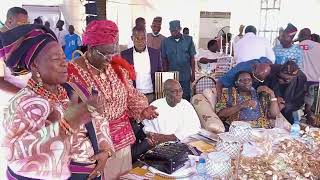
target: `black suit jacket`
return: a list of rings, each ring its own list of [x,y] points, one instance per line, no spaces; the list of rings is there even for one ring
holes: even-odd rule
[[[153,86],[154,89],[155,87],[155,72],[161,72],[162,70],[162,65],[160,55],[160,50],[155,49],[148,47],[148,51],[150,60],[151,75]],[[126,59],[129,64],[134,65],[133,54],[133,48],[134,47],[130,48],[121,52],[121,57],[125,59]],[[133,83],[135,88],[135,85],[136,87],[135,81]]]

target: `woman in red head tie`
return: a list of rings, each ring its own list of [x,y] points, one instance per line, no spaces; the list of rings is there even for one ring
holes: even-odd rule
[[[136,120],[151,119],[155,118],[157,114],[154,107],[148,105],[147,98],[136,90],[132,85],[132,81],[135,73],[132,66],[116,54],[118,46],[118,30],[117,26],[114,22],[107,20],[92,21],[87,27],[83,35],[83,43],[88,46],[88,50],[83,56],[76,59],[69,64],[68,70],[70,82],[76,82],[85,86],[90,93],[95,93],[104,98],[103,108],[104,112],[100,122],[95,124],[99,128],[100,124],[108,122],[115,153],[107,160],[106,165],[98,162],[106,160],[97,156],[96,160],[98,164],[91,174],[97,176],[104,170],[104,177],[109,180],[118,179],[120,175],[129,171],[132,167],[130,145],[135,142],[135,137],[128,118],[132,118]],[[100,143],[98,148],[101,148]]]

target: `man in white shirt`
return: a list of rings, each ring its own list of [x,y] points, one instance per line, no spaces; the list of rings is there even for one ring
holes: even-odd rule
[[[144,120],[143,122],[144,126],[143,130],[151,140],[157,144],[169,141],[183,140],[187,137],[198,133],[201,128],[199,119],[192,105],[186,100],[182,98],[183,91],[178,81],[171,79],[164,82],[164,90],[165,98],[159,99],[150,104],[155,106],[159,115],[158,117],[152,120]]]
[[[254,26],[250,25],[245,28],[245,33],[244,37],[237,42],[234,46],[234,53],[235,59],[237,63],[248,61],[254,59],[258,59],[262,57],[266,57],[267,58],[273,62],[275,61],[275,55],[271,46],[267,39],[260,37],[256,36],[256,29]]]
[[[302,70],[305,74],[307,78],[307,94],[305,98],[305,111],[308,122],[312,124],[315,119],[314,114],[317,100],[317,96],[319,87],[320,71],[320,43],[312,41],[311,38],[311,33],[310,29],[306,28],[303,28],[298,35],[299,45],[303,52],[303,55]]]
[[[207,45],[208,50],[200,49],[199,48],[199,52],[195,57],[195,59],[199,68],[200,71],[199,72],[204,75],[209,75],[213,73],[216,67],[216,64],[218,60],[218,58],[224,56],[218,52],[219,50],[219,46],[217,41],[215,40],[210,40]]]
[[[64,23],[64,21],[62,20],[58,20],[57,25],[56,23],[56,27],[54,31],[54,32],[57,37],[59,43],[64,50],[65,42],[65,37],[68,33],[69,35],[68,31],[63,29]]]
[[[236,44],[239,40],[243,38],[243,31],[245,26],[244,25],[240,25],[239,30],[239,34],[234,38],[233,43],[234,44]]]
[[[135,26],[132,31],[132,38],[134,45],[134,47],[128,49],[121,52],[122,58],[126,59],[128,63],[134,66],[136,77],[134,84],[135,88],[140,92],[144,94],[148,99],[150,104],[154,99],[155,72],[163,71],[162,70],[160,55],[160,50],[154,49],[146,46],[146,31],[144,27],[140,26]]]

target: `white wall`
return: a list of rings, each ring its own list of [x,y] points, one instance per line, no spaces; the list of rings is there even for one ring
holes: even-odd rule
[[[23,4],[28,5],[58,5],[62,4],[62,0],[0,0],[1,6],[0,16],[0,20],[4,22],[6,18],[6,16],[7,10],[11,8],[16,6],[18,7],[22,7]]]
[[[279,20],[280,18],[280,26],[286,27],[287,23],[290,22],[295,25],[298,29],[303,29],[301,28],[309,27],[313,33],[314,32],[320,34],[320,25],[319,21],[320,13],[320,0],[282,0],[281,13]]]
[[[1,21],[4,22],[6,18],[6,14],[8,9],[15,6],[22,7],[22,5],[27,5],[54,6],[59,6],[60,10],[63,14],[62,20],[63,19],[64,19],[67,25],[73,24],[75,26],[76,32],[80,33],[81,34],[85,26],[84,19],[85,21],[84,11],[84,7],[81,3],[80,0],[0,0],[1,5],[0,18]],[[32,22],[35,17],[31,16],[29,18],[29,19],[32,24]],[[51,28],[52,28],[56,25],[51,23]],[[29,14],[32,14],[32,12],[29,12]],[[67,28],[67,26],[64,27]]]
[[[182,27],[189,27],[190,33],[194,38],[195,43],[197,44],[199,37],[200,11],[221,12],[231,12],[231,18],[230,23],[231,29],[231,33],[235,35],[238,34],[238,29],[241,24],[248,25],[255,25],[259,30],[260,16],[260,0],[187,0],[189,1],[181,0],[133,0],[127,3],[134,3],[145,4],[145,9],[139,8],[129,5],[133,14],[131,13],[132,17],[127,19],[133,20],[137,17],[141,16],[146,18],[148,31],[151,31],[149,27],[154,16],[162,16],[163,18],[162,33],[168,37],[170,34],[168,24],[170,20],[179,19]],[[284,28],[289,21],[299,28],[309,27],[314,33],[320,33],[320,23],[317,23],[320,15],[320,0],[282,0],[281,10],[278,18],[279,26],[284,26]],[[132,27],[133,22],[131,22],[127,25],[131,25],[129,32]],[[121,12],[125,14],[127,12]]]
[[[63,3],[61,7],[61,10],[64,16],[65,22],[69,25],[74,25],[75,29],[75,30],[78,34],[82,34],[82,33],[84,30],[86,25],[85,18],[85,9],[83,5],[81,4],[80,0],[63,0]]]

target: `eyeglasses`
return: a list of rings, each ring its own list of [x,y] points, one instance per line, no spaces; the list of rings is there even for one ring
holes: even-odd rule
[[[113,53],[107,53],[105,54],[96,49],[94,49],[94,51],[105,59],[111,59],[111,57],[115,54]]]
[[[238,81],[239,83],[252,82],[252,79],[250,78],[242,78],[238,79]]]
[[[252,74],[255,79],[256,80],[261,83],[265,82],[263,81],[265,80],[262,80],[257,77],[256,77],[255,73],[252,73]]]

